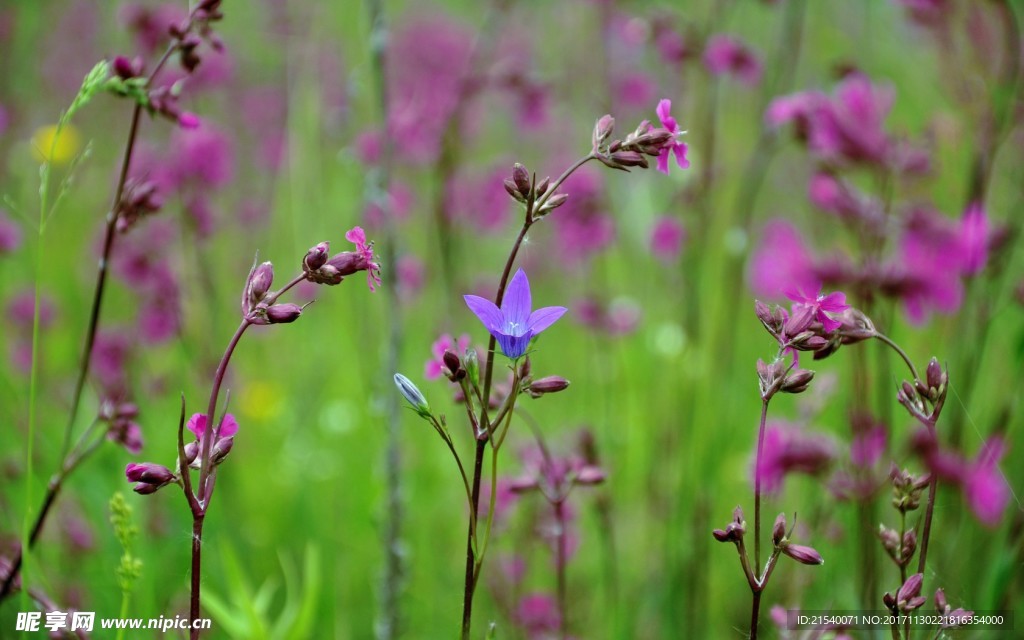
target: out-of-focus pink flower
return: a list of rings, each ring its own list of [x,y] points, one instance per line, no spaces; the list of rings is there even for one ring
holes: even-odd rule
[[[676,137],[663,146],[657,162],[657,169],[668,176],[668,165],[670,152],[675,156],[677,164],[681,169],[689,168],[689,162],[686,156],[688,146],[677,138],[685,132],[680,130],[676,121],[670,114],[671,106],[671,101],[663,98],[658,104],[656,111],[662,126]]]
[[[470,224],[479,232],[496,232],[503,228],[508,219],[513,204],[503,186],[503,182],[507,173],[507,165],[495,166],[481,174],[457,175],[449,185],[449,202],[448,211],[457,219]],[[558,212],[559,216],[563,214],[564,206]]]
[[[465,334],[461,335],[456,341],[450,334],[444,334],[434,341],[431,347],[433,359],[426,361],[424,377],[428,380],[435,380],[441,377],[445,369],[443,358],[445,351],[449,350],[461,357],[469,346],[470,342],[470,337]]]
[[[419,294],[423,287],[425,279],[425,267],[422,261],[418,257],[411,255],[403,255],[396,263],[396,271],[397,285],[403,299],[409,301]]]
[[[775,219],[768,222],[762,231],[760,243],[753,253],[748,270],[748,276],[752,290],[759,297],[777,299],[783,296],[785,290],[792,289],[805,290],[812,289],[821,283],[814,273],[814,262],[799,231],[791,224],[781,219]]]
[[[954,4],[948,0],[897,0],[906,10],[909,18],[922,26],[932,27],[941,25],[949,19]]]
[[[808,189],[808,193],[811,203],[820,209],[835,216],[841,220],[857,224],[876,234],[884,234],[884,216],[880,204],[866,195],[855,190],[852,186],[828,173],[820,172],[811,177]]]
[[[16,251],[21,246],[22,234],[20,226],[12,219],[8,215],[6,211],[0,209],[0,255]]]
[[[214,434],[219,438],[224,438],[233,436],[238,432],[239,428],[237,420],[231,413],[223,414],[219,427],[219,431]],[[186,425],[187,430],[194,434],[197,440],[201,440],[206,429],[207,415],[196,413],[191,416]]]
[[[681,64],[694,54],[687,45],[686,39],[668,23],[664,21],[656,21],[653,25],[653,44],[663,62],[670,64]]]
[[[92,351],[92,365],[91,372],[98,382],[107,397],[120,397],[127,388],[127,365],[131,352],[132,345],[127,330],[103,330],[97,334]]]
[[[972,203],[965,212],[960,225],[960,254],[961,270],[964,275],[975,275],[982,271],[987,263],[990,239],[988,219],[984,209],[980,203]]]
[[[616,229],[614,220],[605,210],[602,198],[601,183],[602,176],[588,167],[583,167],[568,178],[565,184],[564,191],[571,194],[568,200],[551,216],[555,229],[555,242],[558,248],[558,259],[567,266],[577,266],[595,254],[605,250],[616,238]],[[505,193],[505,201],[510,200]]]
[[[211,188],[219,188],[230,182],[234,174],[234,157],[231,143],[227,136],[207,122],[194,129],[176,129],[172,137],[172,150],[174,171],[179,184],[191,184]]]
[[[31,289],[25,289],[13,295],[9,300],[7,306],[7,320],[16,327],[30,330],[34,322],[35,308],[35,292]],[[44,294],[40,296],[39,315],[39,323],[41,328],[47,328],[52,325],[56,317],[56,308],[51,296]]]
[[[954,226],[938,213],[928,209],[915,209],[906,217],[906,226],[900,241],[900,252],[895,269],[897,274],[893,279],[893,293],[902,300],[908,316],[912,322],[919,324],[925,321],[933,310],[942,313],[953,313],[961,306],[963,295],[963,287],[960,276],[962,244]]]
[[[561,625],[561,616],[554,598],[545,594],[533,593],[522,597],[517,607],[515,616],[516,624],[525,631],[529,640],[540,640],[548,637],[559,630]]]
[[[1005,453],[1005,446],[1001,438],[996,437],[987,441],[980,450],[976,459],[969,468],[964,479],[963,490],[971,509],[982,523],[990,527],[997,526],[1010,500],[1010,492],[1006,481],[998,466]]]
[[[708,71],[715,75],[729,75],[734,77],[742,83],[748,86],[754,86],[759,83],[762,75],[762,64],[756,53],[739,40],[731,36],[723,34],[716,34],[709,39],[704,52],[703,60]]]
[[[679,258],[686,235],[686,231],[681,222],[676,217],[664,216],[658,219],[652,231],[650,243],[651,250],[654,255],[665,263],[670,263]]]
[[[824,94],[814,91],[808,91],[777,97],[772,100],[766,109],[765,118],[766,123],[774,127],[778,127],[793,121],[798,137],[806,141],[811,125],[811,121],[816,111],[829,99]]]
[[[851,462],[856,466],[863,468],[871,468],[875,466],[887,448],[887,433],[885,427],[879,424],[855,435],[850,446],[850,454]]]
[[[836,447],[832,438],[823,434],[811,433],[794,425],[774,421],[766,426],[760,467],[755,472],[760,476],[762,489],[768,492],[780,491],[785,477],[792,473],[802,473],[810,475],[819,475],[828,469],[836,457]]]
[[[473,34],[463,26],[434,13],[430,18],[415,20],[399,27],[394,31],[387,58],[389,63],[389,87],[393,105],[389,118],[388,128],[402,158],[413,163],[431,162],[436,159],[444,130],[452,113],[459,101],[469,98],[464,90],[465,74],[470,72],[468,64],[473,46]]]
[[[364,212],[364,216],[369,227],[380,227],[386,223],[385,211],[390,215],[392,220],[399,221],[406,220],[415,203],[415,193],[406,185],[396,180],[392,182],[389,192],[385,195],[387,199],[386,206],[382,207],[378,202],[368,202]]]
[[[625,107],[638,108],[647,107],[657,96],[657,82],[649,75],[642,72],[633,72],[622,75],[615,80],[615,95]]]
[[[186,10],[180,4],[172,3],[163,4],[156,7],[147,7],[139,3],[131,3],[123,6],[120,11],[121,22],[125,25],[134,33],[136,40],[136,45],[144,56],[149,56],[166,47],[170,43],[169,26],[183,22],[187,16]]]

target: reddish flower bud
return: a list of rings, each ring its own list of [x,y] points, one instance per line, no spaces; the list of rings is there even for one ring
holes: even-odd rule
[[[329,258],[329,242],[324,241],[317,244],[309,250],[303,259],[303,270],[307,273],[318,269],[324,265]]]
[[[606,478],[606,473],[600,468],[593,465],[584,465],[578,472],[575,478],[575,483],[588,486],[602,483]]]
[[[290,303],[283,303],[270,306],[266,311],[266,316],[270,324],[291,323],[298,319],[302,312],[303,307]]]
[[[786,519],[784,513],[780,513],[777,517],[773,526],[772,535],[774,545],[777,547],[782,543],[786,535]]]
[[[530,176],[525,166],[520,163],[514,163],[512,173],[512,180],[517,190],[523,198],[529,197],[532,188]]]
[[[559,376],[548,376],[532,382],[527,389],[527,391],[531,397],[538,397],[545,394],[556,393],[565,390],[570,385],[569,381]]]
[[[546,213],[563,205],[568,199],[570,195],[562,193],[554,195],[547,200],[543,206],[541,212]]]
[[[928,386],[933,389],[938,390],[942,389],[948,380],[947,374],[943,371],[941,366],[937,359],[932,357],[927,366],[926,376]]]
[[[639,166],[643,168],[649,168],[648,160],[640,153],[633,151],[620,151],[611,154],[610,158],[612,162],[621,167],[632,167]]]
[[[218,439],[211,451],[211,463],[215,466],[223,462],[229,454],[233,447],[234,437],[232,436],[222,438]]]
[[[126,466],[125,472],[127,479],[131,482],[141,482],[160,485],[165,484],[173,480],[175,476],[167,467],[153,463],[131,463]]]
[[[812,565],[819,565],[825,563],[820,554],[814,549],[808,546],[787,544],[782,547],[782,553],[803,564]]]
[[[141,75],[143,68],[143,62],[142,58],[137,56],[133,59],[129,59],[124,56],[116,56],[112,65],[114,73],[123,80],[127,80]]]
[[[801,393],[807,389],[814,376],[814,371],[803,369],[799,369],[792,372],[787,376],[780,389],[784,393]]]
[[[615,121],[612,116],[606,114],[596,121],[592,137],[592,146],[595,151],[607,142],[613,132]]]
[[[547,191],[550,185],[550,177],[545,177],[536,187],[536,193],[537,197],[544,195]]]
[[[517,201],[520,202],[525,202],[525,198],[519,191],[515,183],[510,179],[504,179],[503,185],[507,193]]]

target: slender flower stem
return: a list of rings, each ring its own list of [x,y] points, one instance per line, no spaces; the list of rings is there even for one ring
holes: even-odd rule
[[[935,504],[938,479],[936,474],[932,472],[929,484],[929,494],[921,538],[919,559],[918,560],[918,573],[924,573],[929,545],[930,536]]]
[[[465,579],[463,599],[462,639],[467,640],[470,635],[473,598],[482,559],[476,555],[476,522],[478,515],[483,459],[487,444],[498,424],[493,425],[488,417],[488,407],[492,385],[496,340],[493,335],[489,338],[486,364],[484,368],[483,391],[481,399],[480,417],[478,421],[479,430],[477,434],[470,511],[470,521],[468,525]],[[523,224],[513,244],[503,269],[494,303],[500,307],[504,298],[506,287],[519,250],[534,220],[534,215],[569,176],[587,162],[597,157],[591,153],[578,160],[558,177],[537,201],[528,204]],[[493,516],[493,505],[488,514],[488,529]],[[492,452],[496,456],[500,440]],[[508,410],[507,419],[511,419],[512,411]],[[496,476],[492,481],[492,493],[496,480]],[[515,384],[512,393],[517,392]]]
[[[762,398],[762,406],[758,436],[758,442],[755,463],[755,567],[760,567],[760,549],[761,537],[760,532],[761,488],[761,461],[763,452],[767,413],[769,398]]]
[[[876,332],[875,337],[880,340],[891,348],[901,357],[908,367],[915,380],[920,380],[917,369],[916,368],[904,350],[892,340],[883,334]]]
[[[566,592],[566,570],[567,550],[566,523],[564,509],[564,496],[553,503],[557,532],[556,570],[557,574],[557,599],[560,618],[560,636],[562,640],[567,640],[568,621],[567,623],[568,614]]]
[[[49,483],[43,504],[31,528],[32,534],[25,540],[11,564],[11,569],[0,588],[0,602],[10,594],[14,581],[22,567],[24,552],[35,545],[66,478],[77,466],[80,459],[72,465],[67,465],[67,456],[72,447],[71,438],[88,374],[95,340],[98,330],[100,314],[108,272],[108,267],[114,241],[119,204],[122,198],[137,137],[142,106],[135,104],[118,180],[111,208],[107,213],[103,245],[81,361],[72,398],[72,403],[62,441],[60,470]],[[169,46],[148,77],[148,87],[177,49],[177,42]],[[34,435],[34,402],[30,401],[29,452]],[[30,378],[30,397],[34,398],[35,362],[33,357],[33,372]],[[33,333],[33,355],[38,341],[37,326],[34,322]],[[32,465],[30,460],[26,468],[28,476],[31,477]],[[27,504],[31,504],[31,493],[29,489],[26,493]],[[97,447],[89,447],[89,454]],[[55,135],[53,145],[57,139]]]

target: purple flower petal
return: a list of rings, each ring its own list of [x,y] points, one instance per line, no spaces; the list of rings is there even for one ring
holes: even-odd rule
[[[222,438],[232,436],[236,434],[239,428],[239,426],[233,414],[228,413],[223,417],[219,428],[218,437]]]
[[[493,333],[501,329],[504,323],[504,318],[500,309],[491,301],[476,295],[463,295],[467,305],[470,309],[481,321],[488,330]]]
[[[677,164],[680,168],[684,169],[688,168],[690,164],[686,156],[689,147],[684,143],[680,142],[676,142],[676,143],[672,150],[676,158]]]
[[[549,327],[563,315],[568,310],[564,307],[554,306],[539,309],[530,314],[528,321],[529,328],[532,333],[537,334]]]
[[[501,308],[504,320],[508,325],[503,330],[515,334],[521,335],[526,329],[532,305],[532,299],[528,280],[524,270],[518,269],[506,289]]]
[[[202,435],[206,425],[206,417],[204,414],[196,413],[191,416],[186,425],[186,428],[195,435],[198,440]]]
[[[665,175],[669,175],[668,164],[669,156],[669,152],[668,148],[663,148],[660,153],[657,160],[657,170]]]
[[[850,307],[846,303],[845,293],[840,292],[833,292],[823,297],[820,301],[820,308],[825,311],[834,312],[842,312]]]
[[[671,132],[676,133],[678,126],[676,120],[670,115],[671,105],[671,101],[667,99],[661,99],[657,105],[656,112],[663,126]]]

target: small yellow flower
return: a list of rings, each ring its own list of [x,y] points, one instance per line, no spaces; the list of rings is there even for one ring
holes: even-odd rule
[[[78,131],[71,125],[67,123],[62,130],[59,137],[55,138],[57,134],[57,125],[49,125],[41,127],[34,133],[31,143],[33,154],[37,161],[42,162],[48,161],[54,165],[64,165],[73,159],[81,148],[81,137]]]

